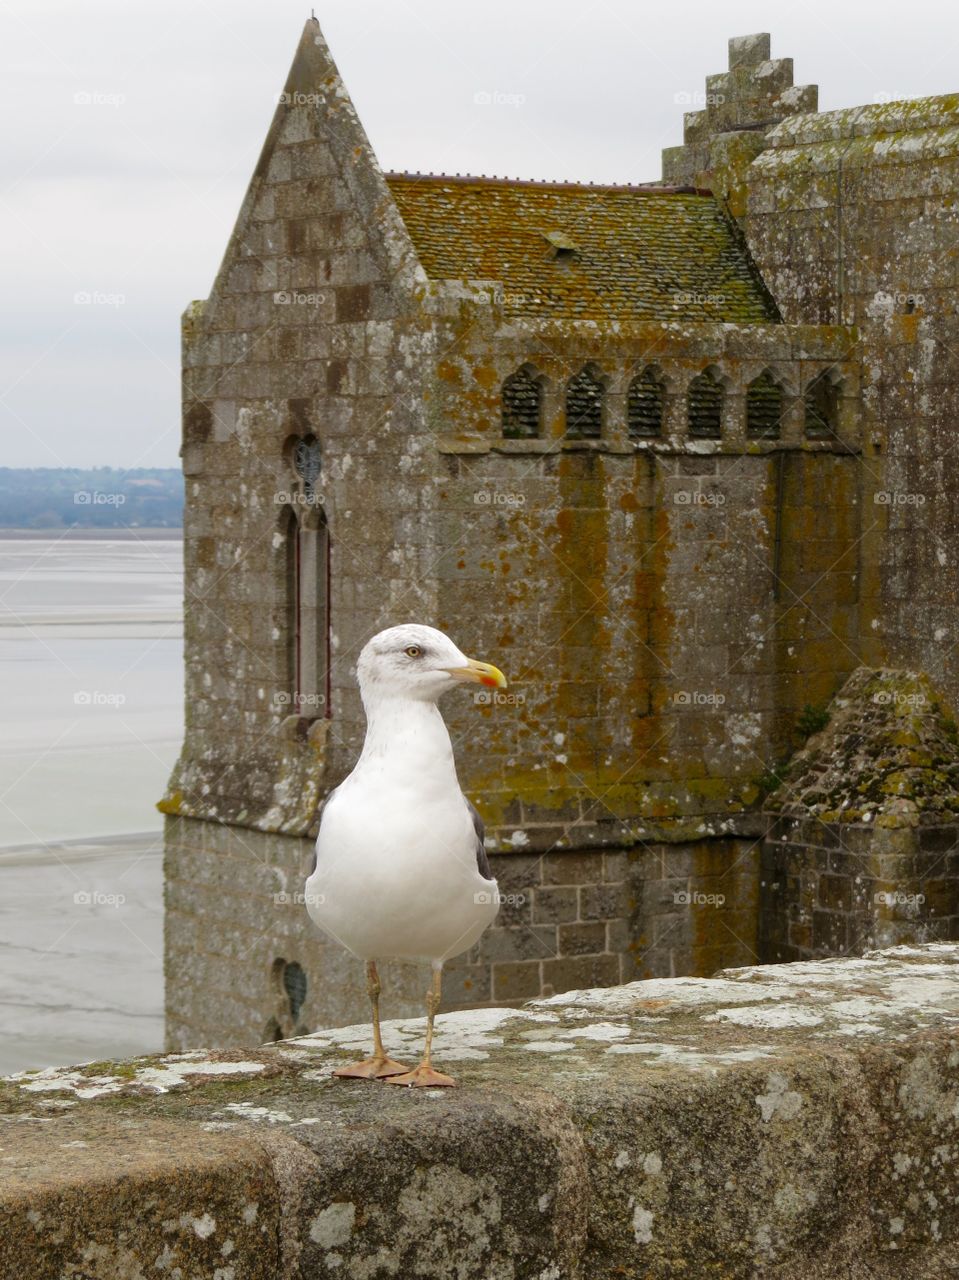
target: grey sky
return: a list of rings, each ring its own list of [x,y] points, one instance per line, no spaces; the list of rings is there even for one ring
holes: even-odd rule
[[[172,0],[150,7],[130,0],[5,0],[0,9],[0,44],[6,53],[2,85],[5,152],[0,183],[4,307],[0,348],[0,466],[176,465],[179,433],[178,326],[183,307],[210,287],[309,8],[296,0]],[[705,75],[725,69],[727,36],[771,29],[774,55],[794,58],[796,83],[819,83],[821,109],[959,90],[956,56],[959,10],[946,3],[818,0],[787,6],[740,2],[647,6],[639,0],[325,0],[317,16],[384,168],[623,182],[657,179],[660,148],[682,141],[682,95],[702,92]]]

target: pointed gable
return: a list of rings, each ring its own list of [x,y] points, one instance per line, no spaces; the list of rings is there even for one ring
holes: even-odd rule
[[[315,289],[343,283],[354,289],[389,280],[391,289],[412,290],[423,282],[423,272],[369,141],[315,18],[307,20],[210,297],[215,307],[218,295],[303,288]],[[362,320],[371,310],[356,293],[343,301]],[[346,242],[353,246],[353,256],[344,266],[341,257]],[[264,322],[269,312],[254,317],[248,308],[245,322]],[[291,270],[291,259],[305,264]],[[353,223],[352,235],[345,231],[346,223]]]

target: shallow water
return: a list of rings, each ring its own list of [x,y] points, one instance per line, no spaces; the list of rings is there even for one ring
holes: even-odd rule
[[[159,1049],[162,1043],[162,894],[161,819],[156,807],[180,745],[182,730],[182,543],[176,542],[49,539],[0,541],[0,899],[0,1072]]]
[[[161,1050],[163,1045],[162,923],[163,919],[162,850],[159,833],[76,842],[0,852],[0,1074],[50,1065],[63,1065]]]
[[[155,810],[180,745],[182,730],[182,544],[178,542],[73,542],[67,539],[0,543],[0,829],[0,846],[160,828],[160,816]]]

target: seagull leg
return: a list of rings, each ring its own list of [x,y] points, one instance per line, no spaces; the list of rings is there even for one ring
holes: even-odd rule
[[[379,997],[381,989],[375,962],[371,960],[367,962],[367,989],[371,1004],[374,1047],[372,1058],[335,1070],[332,1074],[337,1077],[371,1079],[379,1079],[408,1072],[406,1067],[388,1058],[383,1047],[380,1030],[379,1009]]]
[[[414,1070],[398,1075],[390,1075],[384,1083],[402,1085],[410,1087],[449,1087],[455,1085],[455,1080],[449,1076],[434,1070],[431,1061],[431,1053],[435,1012],[438,1011],[441,999],[442,965],[434,965],[431,988],[426,997],[428,1015],[426,1039],[423,1060]]]

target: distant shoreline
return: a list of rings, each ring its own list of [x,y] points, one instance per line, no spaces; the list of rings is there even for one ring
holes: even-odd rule
[[[70,837],[4,845],[0,845],[0,870],[13,866],[32,864],[42,854],[62,855],[67,858],[81,860],[108,855],[112,853],[128,853],[134,848],[140,853],[162,852],[164,828],[160,825],[151,830],[95,836]]]
[[[68,528],[30,529],[0,528],[0,540],[46,540],[159,541],[183,540],[183,527],[122,527],[112,528],[76,526]]]

